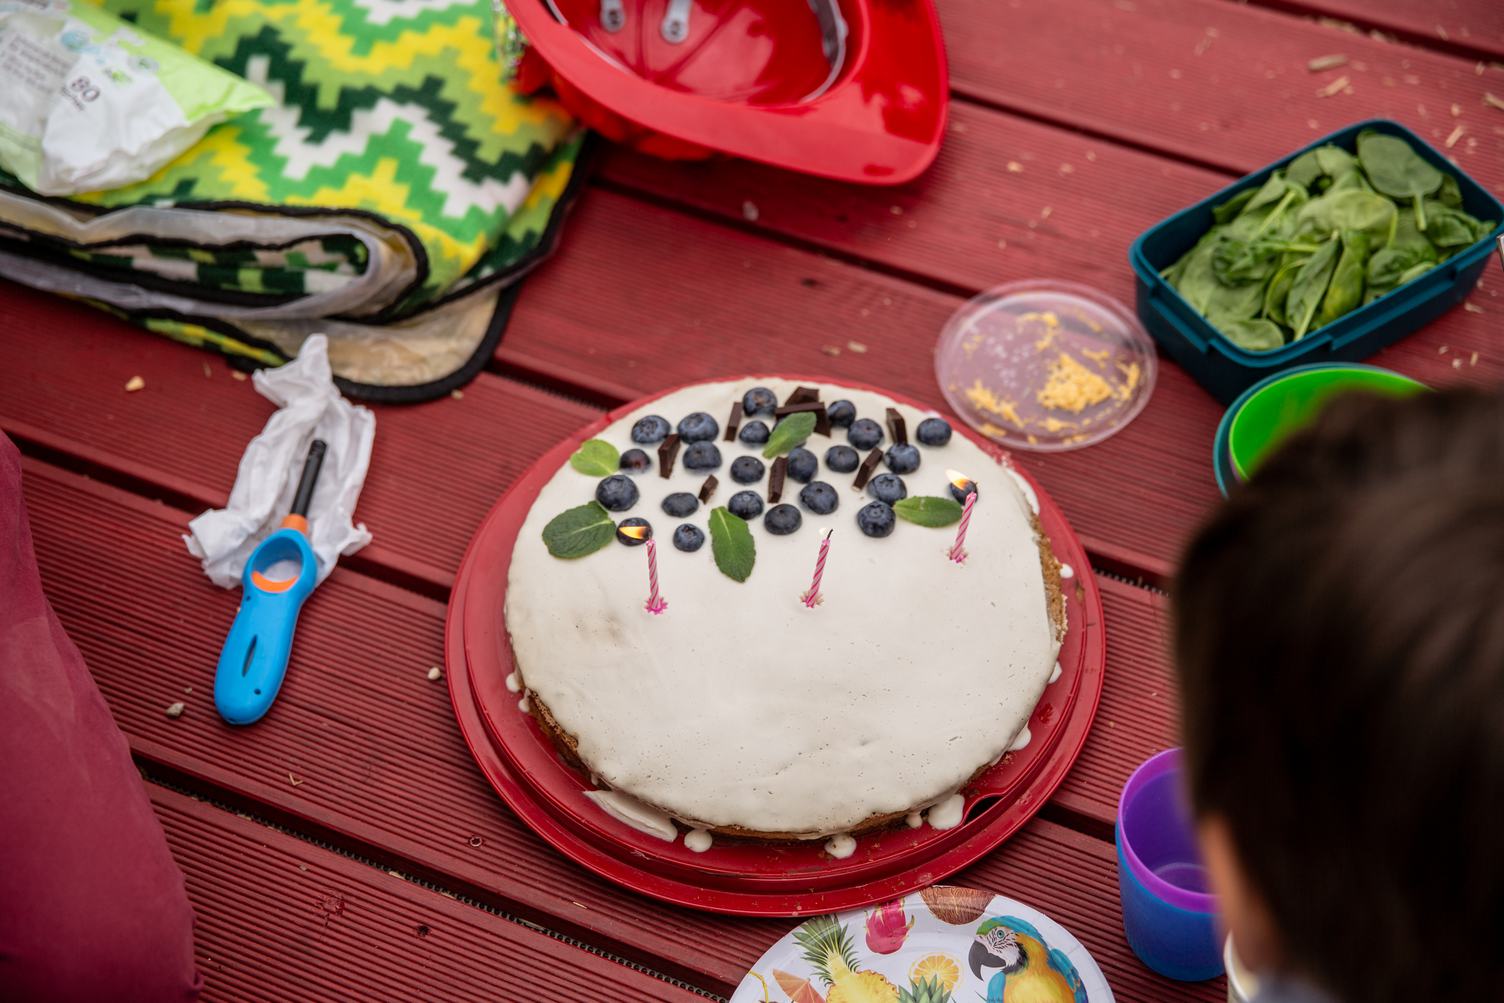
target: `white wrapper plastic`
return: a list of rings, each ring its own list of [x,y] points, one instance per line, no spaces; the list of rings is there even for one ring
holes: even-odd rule
[[[232,115],[273,103],[269,95],[234,75],[140,31],[90,3],[63,0],[0,0],[0,165],[43,195],[68,195],[120,187],[147,178],[199,140],[210,126]]]
[[[352,518],[366,476],[374,437],[375,417],[367,408],[346,402],[333,384],[324,336],[308,337],[297,359],[281,367],[254,373],[255,389],[279,407],[244,452],[228,504],[224,509],[206,511],[191,521],[185,543],[213,583],[229,589],[238,586],[248,557],[263,538],[277,529],[291,505],[310,442],[317,437],[327,443],[327,451],[307,515],[310,542],[317,558],[319,583],[331,573],[340,555],[352,554],[370,542],[371,533]]]

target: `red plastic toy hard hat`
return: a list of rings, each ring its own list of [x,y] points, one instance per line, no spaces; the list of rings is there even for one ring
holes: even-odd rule
[[[854,182],[897,185],[920,174],[935,158],[944,130],[949,80],[939,25],[931,0],[508,0],[507,8],[530,45],[518,75],[524,88],[551,85],[567,108],[595,130],[653,155],[684,158],[723,152],[793,170]]]

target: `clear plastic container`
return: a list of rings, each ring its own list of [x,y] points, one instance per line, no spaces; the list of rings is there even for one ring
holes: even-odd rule
[[[976,430],[1011,449],[1064,452],[1097,443],[1117,432],[1141,412],[1151,395],[1158,371],[1153,343],[1130,309],[1110,296],[1084,285],[1060,280],[1030,280],[1001,285],[969,301],[948,320],[937,343],[935,362],[937,380],[951,408]]]

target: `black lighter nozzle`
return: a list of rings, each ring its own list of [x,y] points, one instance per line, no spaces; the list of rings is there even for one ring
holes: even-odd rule
[[[315,438],[311,443],[293,502],[289,514],[306,517],[327,448],[326,442]]]

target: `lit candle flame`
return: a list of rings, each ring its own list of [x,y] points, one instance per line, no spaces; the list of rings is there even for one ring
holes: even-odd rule
[[[618,531],[623,535],[635,540],[643,540],[647,538],[651,529],[647,526],[635,526],[621,526]]]
[[[959,491],[965,491],[972,487],[974,483],[971,479],[964,474],[952,469],[947,469],[946,474],[951,484]]]

